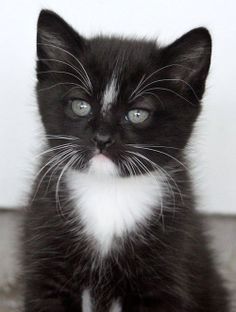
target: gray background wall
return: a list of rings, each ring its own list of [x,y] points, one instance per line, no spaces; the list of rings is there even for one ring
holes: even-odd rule
[[[146,1],[136,0],[112,0],[83,1],[41,0],[25,0],[17,1],[9,0],[1,2],[0,17],[0,117],[0,205],[9,206],[19,205],[23,203],[29,190],[30,180],[35,174],[37,162],[36,155],[40,147],[41,124],[37,116],[33,89],[35,82],[34,76],[36,24],[38,14],[41,8],[51,8],[60,14],[78,30],[81,34],[90,36],[101,32],[105,33],[133,35],[140,37],[159,38],[162,43],[167,43],[194,27],[203,26],[208,27],[212,34],[214,44],[212,66],[205,99],[203,105],[204,109],[196,131],[191,154],[195,168],[193,172],[195,177],[196,187],[200,195],[199,206],[202,210],[211,212],[236,213],[236,207],[234,199],[235,191],[236,156],[236,142],[235,138],[236,128],[235,118],[236,114],[236,59],[235,55],[236,47],[236,2],[232,0],[223,1],[209,0],[150,0]]]

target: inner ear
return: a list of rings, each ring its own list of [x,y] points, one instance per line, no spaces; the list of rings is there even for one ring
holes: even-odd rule
[[[191,92],[191,88],[200,100],[202,96],[204,91],[205,85],[205,81],[209,70],[211,58],[211,37],[207,29],[203,28],[196,28],[184,35],[180,38],[170,45],[163,50],[163,58],[166,69],[163,74],[167,75],[171,83],[178,86],[182,91],[187,91]]]
[[[84,46],[85,40],[74,31],[72,27],[65,22],[62,18],[55,13],[51,11],[46,10],[42,10],[39,16],[37,28],[37,49],[38,63],[40,70],[44,70],[56,67],[62,66],[64,61],[68,60],[73,63],[73,55],[77,52],[82,50]]]

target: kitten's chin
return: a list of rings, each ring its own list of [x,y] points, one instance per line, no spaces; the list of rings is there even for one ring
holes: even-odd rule
[[[89,174],[111,176],[117,176],[118,174],[118,169],[114,162],[109,158],[102,154],[98,154],[94,156],[93,156],[89,162],[88,171]]]

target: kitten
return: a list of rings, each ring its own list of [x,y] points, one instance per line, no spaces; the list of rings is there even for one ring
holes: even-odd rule
[[[25,223],[25,251],[24,264],[26,272],[25,289],[25,312],[109,312],[185,312],[228,312],[227,296],[207,248],[200,217],[194,209],[194,198],[184,154],[184,150],[201,109],[200,103],[205,87],[205,81],[209,70],[211,53],[211,37],[205,28],[194,29],[166,47],[160,47],[153,41],[100,36],[89,39],[82,38],[61,18],[51,11],[42,10],[38,23],[37,52],[37,93],[39,109],[46,132],[49,148],[44,152],[41,170],[35,184],[31,206],[28,210]]]

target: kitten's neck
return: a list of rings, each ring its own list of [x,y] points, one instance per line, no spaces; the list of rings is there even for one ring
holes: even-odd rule
[[[127,232],[131,232],[137,230],[139,226],[145,224],[156,210],[160,210],[161,214],[163,197],[165,192],[164,187],[163,177],[156,173],[145,175],[141,175],[134,177],[129,177],[123,178],[118,176],[96,175],[89,173],[81,173],[75,170],[69,170],[66,174],[66,183],[69,190],[69,196],[72,201],[79,219],[81,220],[86,235],[87,235],[95,240],[102,254],[106,254],[109,250],[114,237],[123,237]]]

